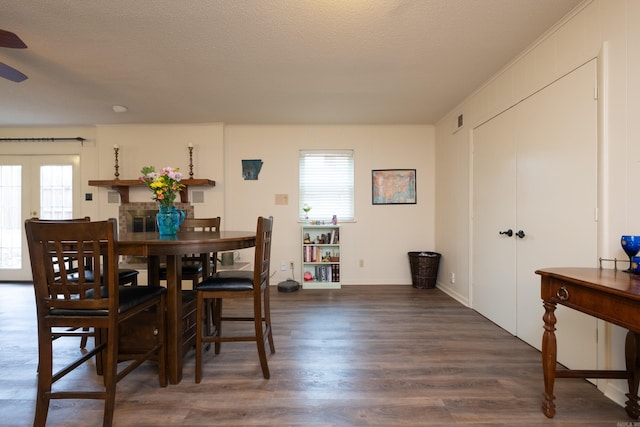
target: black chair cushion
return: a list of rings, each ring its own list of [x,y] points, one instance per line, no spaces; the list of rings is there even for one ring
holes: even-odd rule
[[[245,279],[252,280],[254,272],[249,270],[236,270],[238,271],[230,270],[224,270],[215,273],[214,276],[216,278],[240,278]]]
[[[166,288],[162,287],[142,286],[135,287],[125,286],[119,286],[119,302],[118,313],[124,313],[137,306],[166,293]],[[60,316],[107,316],[107,310],[66,309],[54,309],[49,310],[51,315]],[[93,297],[93,290],[88,290],[85,298],[90,299]],[[102,287],[103,298],[108,295],[106,287]]]
[[[196,286],[196,291],[251,291],[253,288],[253,273],[250,278],[239,276],[222,277],[214,276],[208,278]]]
[[[91,282],[95,281],[94,280],[94,276],[93,271],[89,270],[85,270],[85,280]],[[72,281],[77,282],[79,278],[79,272],[75,272],[67,275],[68,280]]]
[[[138,305],[149,301],[167,292],[166,288],[159,286],[136,286],[138,287],[121,286],[119,289],[119,305],[118,312],[123,313],[133,308]]]
[[[138,275],[140,273],[136,270],[132,269],[120,269],[119,272],[119,280],[120,284],[133,282]]]
[[[133,282],[136,277],[140,273],[136,270],[130,269],[119,269],[119,282],[120,284]],[[92,270],[85,270],[85,276],[86,280],[90,282],[94,280],[94,275]],[[67,275],[68,280],[77,282],[79,277],[79,272],[75,272]]]

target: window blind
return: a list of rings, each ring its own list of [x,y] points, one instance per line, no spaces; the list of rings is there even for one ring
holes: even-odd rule
[[[336,215],[340,221],[347,221],[354,220],[354,161],[353,150],[301,150],[299,157],[299,219],[304,219],[307,215],[302,209],[305,204],[311,207],[308,217],[314,220],[331,220],[332,216]]]

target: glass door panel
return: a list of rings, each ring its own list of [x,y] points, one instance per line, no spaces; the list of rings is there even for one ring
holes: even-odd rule
[[[39,217],[45,219],[71,219],[77,211],[79,184],[79,155],[61,155],[59,156],[0,156],[0,200],[4,200],[0,207],[0,281],[31,280],[31,274],[28,250],[24,230],[24,221],[31,217]]]

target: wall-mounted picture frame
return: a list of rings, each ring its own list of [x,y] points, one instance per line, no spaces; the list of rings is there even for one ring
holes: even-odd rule
[[[258,159],[254,159],[250,160],[242,160],[242,176],[244,180],[257,180],[263,164],[262,160]]]
[[[372,205],[402,204],[417,204],[416,181],[416,169],[381,169],[379,170],[372,170]]]

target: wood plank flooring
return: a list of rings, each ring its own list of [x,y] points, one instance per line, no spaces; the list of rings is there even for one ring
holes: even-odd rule
[[[272,287],[272,312],[276,353],[270,357],[271,380],[262,378],[254,343],[225,343],[219,356],[205,354],[202,384],[194,384],[194,351],[186,356],[183,382],[163,389],[158,387],[154,364],[145,364],[118,384],[114,426],[304,426],[308,427],[367,426],[603,426],[634,425],[621,407],[605,397],[591,383],[576,379],[556,380],[557,416],[548,420],[540,410],[543,385],[539,352],[436,289],[415,289],[410,286],[348,286],[338,290],[302,290],[292,293],[279,293]],[[32,287],[27,284],[0,284],[0,425],[14,427],[31,426],[33,418],[37,364],[35,312]],[[101,426],[102,401],[58,401],[51,403],[48,426]],[[69,380],[90,386],[101,384],[91,364]],[[79,353],[78,338],[56,341],[58,350],[69,355]],[[225,306],[234,309],[243,308],[235,303]]]

